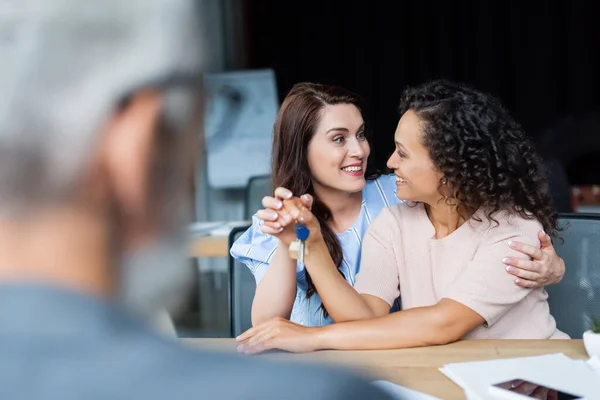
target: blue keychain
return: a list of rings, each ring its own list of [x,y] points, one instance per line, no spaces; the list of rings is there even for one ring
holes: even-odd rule
[[[291,243],[289,251],[292,258],[297,259],[300,263],[304,264],[304,257],[307,253],[305,246],[305,242],[308,238],[310,234],[310,230],[303,224],[299,223],[296,223],[295,228],[297,240]]]
[[[295,228],[296,233],[298,240],[302,241],[306,241],[309,237],[310,231],[306,226],[300,223],[296,223]]]

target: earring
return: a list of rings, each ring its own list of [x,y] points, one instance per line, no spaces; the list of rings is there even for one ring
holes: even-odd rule
[[[447,183],[447,178],[445,177],[444,176],[441,180],[441,184],[444,185],[448,184]]]

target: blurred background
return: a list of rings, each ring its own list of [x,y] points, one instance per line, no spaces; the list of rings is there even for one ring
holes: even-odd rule
[[[279,103],[296,82],[307,81],[343,86],[363,96],[369,106],[369,120],[373,132],[372,155],[376,165],[383,169],[392,149],[392,138],[399,116],[396,110],[403,87],[436,78],[445,78],[468,83],[497,95],[536,142],[548,168],[552,193],[559,212],[600,212],[600,8],[594,1],[440,1],[328,0],[316,1],[246,0],[200,0],[205,25],[208,49],[206,151],[195,181],[197,222],[192,228],[192,261],[197,268],[199,293],[176,323],[180,336],[230,336],[249,322],[249,305],[242,300],[252,294],[252,276],[227,256],[228,245],[255,212],[263,195],[269,192],[269,158],[272,127]]]

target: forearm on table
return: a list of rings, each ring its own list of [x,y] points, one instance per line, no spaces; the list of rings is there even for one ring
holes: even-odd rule
[[[296,281],[296,261],[289,257],[288,250],[285,246],[280,244],[277,249],[265,274],[260,282],[257,286],[252,306],[251,318],[254,326],[273,318],[277,317],[290,318],[291,313],[296,295],[297,284]]]
[[[376,316],[364,299],[344,278],[338,271],[324,242],[316,243],[305,258],[305,266],[311,277],[317,291],[324,305],[332,319],[336,322],[352,321],[373,318]]]
[[[443,300],[446,304],[414,308],[394,313],[374,319],[333,324],[324,327],[314,328],[313,334],[319,349],[354,350],[394,349],[448,344],[458,340],[477,326],[485,321],[471,310],[465,317],[464,310],[459,310],[460,316],[447,308],[447,300]]]

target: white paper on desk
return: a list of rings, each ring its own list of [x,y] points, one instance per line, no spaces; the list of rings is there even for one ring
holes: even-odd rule
[[[487,397],[482,397],[475,393],[469,390],[465,390],[465,396],[467,400],[487,400]]]
[[[587,362],[586,360],[586,364],[597,374],[600,375],[600,357],[597,356],[597,355],[593,355]]]
[[[394,398],[400,400],[440,400],[439,398],[417,391],[413,390],[391,382],[383,380],[379,380],[371,382],[376,386],[388,393]]]
[[[573,360],[562,354],[553,354],[542,356],[448,364],[439,370],[464,389],[469,399],[482,399],[491,398],[488,394],[489,387],[493,384],[514,379],[524,379],[560,390],[574,393],[589,399],[598,399],[600,395],[600,380],[584,360]]]

